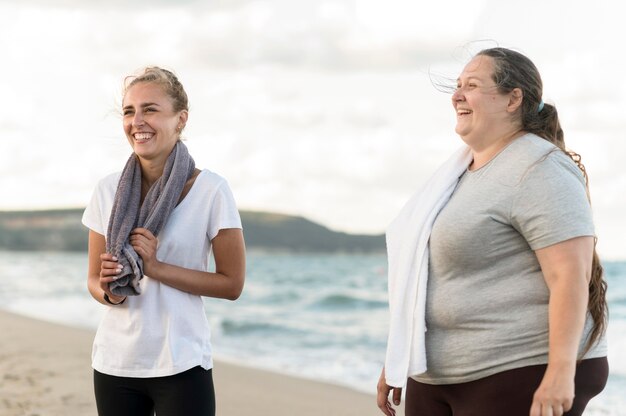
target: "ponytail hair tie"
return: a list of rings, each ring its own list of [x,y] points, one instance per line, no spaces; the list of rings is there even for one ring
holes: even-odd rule
[[[537,112],[539,113],[543,110],[544,106],[544,102],[542,99],[539,104]]]

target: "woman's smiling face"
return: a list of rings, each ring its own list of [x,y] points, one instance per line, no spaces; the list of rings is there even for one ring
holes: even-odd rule
[[[178,112],[174,111],[172,101],[159,84],[151,82],[138,82],[127,90],[123,100],[123,127],[128,140],[137,156],[144,159],[167,158],[180,136],[180,131],[187,120],[187,111],[183,110]]]
[[[506,110],[509,103],[509,94],[501,94],[493,79],[495,64],[493,58],[479,55],[471,60],[465,67],[457,81],[457,87],[452,97],[452,103],[456,112],[457,120],[455,131],[469,146],[479,146],[484,139],[489,136],[491,131],[498,131],[501,123],[511,123],[511,114]]]

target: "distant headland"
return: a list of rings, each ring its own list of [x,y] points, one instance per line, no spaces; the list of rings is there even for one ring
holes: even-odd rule
[[[328,253],[333,252],[356,253],[366,253],[385,252],[385,235],[359,235],[333,231],[321,225],[301,217],[274,213],[249,211],[240,211],[247,248],[271,251],[298,252],[313,252]],[[81,222],[81,218],[84,207],[74,209],[62,209],[27,211],[0,211],[0,249],[5,250],[34,251],[86,251],[87,247],[88,232]]]

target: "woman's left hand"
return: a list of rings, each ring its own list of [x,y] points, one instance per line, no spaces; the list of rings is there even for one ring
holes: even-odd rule
[[[574,396],[574,388],[575,364],[573,365],[568,365],[563,368],[557,369],[549,365],[539,387],[535,392],[530,412],[530,416],[561,416],[572,408]]]
[[[143,228],[137,228],[133,230],[132,229],[129,240],[132,247],[143,260],[143,270],[145,275],[150,275],[153,268],[158,266],[159,262],[156,256],[158,244],[158,238],[153,235],[154,234],[147,229]]]

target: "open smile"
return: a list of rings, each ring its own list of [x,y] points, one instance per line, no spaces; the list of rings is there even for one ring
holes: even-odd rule
[[[133,134],[134,141],[139,144],[141,144],[145,143],[149,141],[154,137],[154,133],[144,132],[139,132]]]

